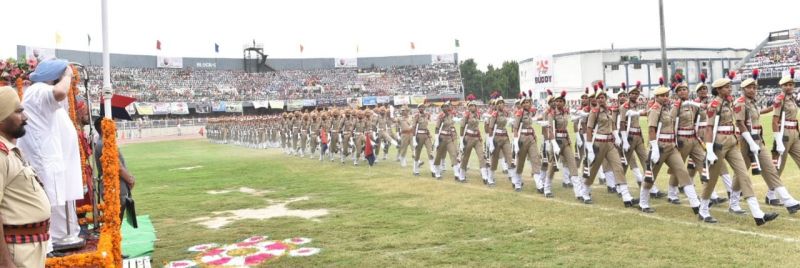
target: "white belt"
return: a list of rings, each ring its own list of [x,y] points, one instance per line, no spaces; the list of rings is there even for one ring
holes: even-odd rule
[[[697,125],[695,126],[701,127],[705,127],[707,126],[707,122],[699,122],[695,124]]]
[[[448,131],[440,131],[440,134],[445,135],[450,135],[450,132]]]
[[[495,130],[494,133],[499,134],[504,134],[508,132],[505,130]]]
[[[595,139],[600,139],[604,140],[611,139],[612,137],[612,135],[601,134],[597,134],[592,137]]]
[[[672,134],[659,134],[658,137],[658,139],[674,139],[674,135]]]
[[[734,130],[733,126],[718,126],[717,131],[734,131]]]
[[[760,135],[761,133],[761,129],[754,129],[750,131],[751,135]]]
[[[466,132],[468,134],[478,134],[478,131],[471,130],[467,129]]]
[[[428,134],[428,131],[424,130],[419,130],[418,129],[417,134]]]
[[[564,138],[568,137],[568,133],[556,133],[555,137],[556,136],[558,138]]]
[[[522,129],[521,128],[520,133],[534,133],[534,129]]]
[[[641,133],[641,129],[639,128],[635,128],[631,127],[629,131],[629,133]]]
[[[785,124],[785,126],[789,126],[794,127],[798,125],[798,122],[796,121],[786,121]]]
[[[695,134],[694,130],[678,130],[677,133],[679,135],[685,135],[683,136],[693,135]]]

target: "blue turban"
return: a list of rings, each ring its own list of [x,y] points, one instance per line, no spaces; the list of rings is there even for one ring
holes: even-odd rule
[[[38,64],[34,71],[30,76],[30,80],[33,82],[42,82],[53,81],[59,79],[63,74],[68,65],[68,61],[57,59],[50,60],[46,60]]]

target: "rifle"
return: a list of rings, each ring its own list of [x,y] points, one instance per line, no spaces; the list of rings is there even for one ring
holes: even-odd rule
[[[412,146],[413,148],[412,153],[412,157],[414,157],[414,159],[417,159],[416,150],[418,143],[417,138],[419,127],[419,113],[417,117],[415,120],[415,127],[412,140]],[[413,163],[416,165],[417,165],[417,163]]]
[[[524,117],[525,113],[524,109],[523,112],[519,119],[518,118],[519,122],[517,124],[517,131],[514,139],[513,142],[512,149],[513,147],[512,154],[512,163],[516,163],[517,155],[519,151],[519,142],[521,131],[522,118]]]
[[[712,153],[715,148],[713,147],[717,147],[716,140],[720,115],[722,109],[722,105],[723,107],[727,101],[723,100],[722,104],[718,110],[717,108],[716,114],[714,120],[714,124],[712,128],[712,138],[711,140],[712,148],[706,148],[706,150],[712,150]],[[708,168],[711,166],[707,158],[704,162],[705,167],[704,168],[704,173],[708,174],[709,173]],[[707,180],[708,179],[708,175],[706,175]]]
[[[775,164],[776,168],[780,169],[782,158],[782,154],[777,153],[777,141],[773,139],[772,157],[773,161]],[[785,109],[786,96],[784,92],[784,97],[782,101],[781,102],[781,112],[780,133],[782,134],[784,133],[785,125],[785,114],[784,107]],[[782,138],[784,142],[787,141],[785,134],[784,136],[783,134]]]
[[[622,147],[617,147],[619,155],[620,155],[621,163],[623,167],[623,172],[625,169],[626,171],[628,166],[628,162],[626,157],[623,151],[624,151]],[[617,134],[619,135],[620,134],[621,122],[622,115],[618,113],[616,123]],[[620,139],[622,138],[620,135]],[[620,109],[616,110],[619,111],[619,110]],[[622,145],[623,144],[619,145],[622,146]]]
[[[750,150],[748,150],[748,154],[750,158],[751,166],[751,175],[760,175],[762,170],[761,169],[760,159]],[[745,125],[747,128],[748,133],[747,134],[754,138],[752,132],[752,121],[749,116],[749,110],[746,106],[746,98],[748,97],[743,96],[745,99]],[[741,134],[744,135],[744,133]],[[748,146],[749,148],[749,143]]]
[[[586,152],[586,156],[584,159],[584,170],[583,177],[587,179],[590,177],[590,170],[589,172],[590,166],[595,162],[593,161],[597,159],[593,159],[591,163],[589,162],[588,157],[588,152],[589,148],[590,147],[586,146],[586,143],[584,139],[584,148],[587,153]],[[593,125],[593,130],[592,145],[593,145],[596,139],[597,130],[598,118],[599,117],[596,113],[596,119]],[[587,120],[587,126],[588,124],[588,118]],[[592,150],[594,149],[593,147]]]
[[[700,117],[699,119],[700,112],[700,108],[696,108],[694,119],[695,125],[694,123],[695,136],[698,137],[698,141],[700,141],[699,136],[699,123]],[[696,169],[696,164],[692,159],[691,157],[687,162],[687,168],[690,169]],[[705,176],[705,171],[701,176],[701,181],[704,181],[702,177]],[[708,178],[704,179],[707,180],[707,179]]]
[[[471,113],[468,112],[464,119],[464,123],[462,125],[461,132],[462,136],[461,140],[458,154],[457,158],[456,158],[459,163],[463,160],[462,159],[466,144],[465,145],[466,139],[465,141],[466,133],[466,127],[468,123]]]
[[[653,163],[651,157],[653,149],[651,146],[646,163],[645,177],[644,180],[646,182],[654,182],[654,178],[652,173],[652,169],[653,165],[658,163]],[[658,139],[662,126],[661,118],[664,110],[664,106],[662,106],[660,111],[659,114],[657,122],[657,130],[655,136],[656,142]],[[656,145],[656,147],[658,143],[657,141]]]
[[[555,112],[553,118],[551,125],[553,140],[555,140],[557,145],[558,145],[558,141],[556,135],[557,137],[556,121]],[[555,154],[555,151],[553,150],[554,159],[556,162],[557,164],[560,160],[560,154]],[[554,167],[556,167],[555,170],[558,171],[557,165]],[[567,139],[568,141],[568,136]]]
[[[440,121],[441,121],[439,126],[437,129],[433,147],[438,151],[440,134],[442,130],[444,121],[444,119],[440,119]]]
[[[583,118],[579,118],[576,127],[577,125],[577,129],[575,129],[576,134],[576,138],[583,140],[582,139],[582,135],[580,132],[581,125]],[[576,143],[574,147],[575,148],[574,152],[574,155],[576,162],[580,162],[580,152],[579,154],[580,146]]]

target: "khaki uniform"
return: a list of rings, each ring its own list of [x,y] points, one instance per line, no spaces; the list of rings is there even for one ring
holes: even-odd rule
[[[537,148],[537,141],[534,129],[532,123],[537,110],[533,109],[527,110],[521,109],[517,111],[512,131],[516,134],[519,133],[518,142],[518,149],[516,161],[516,170],[517,174],[522,174],[524,167],[526,158],[531,161],[533,174],[538,174],[541,170],[541,158],[540,153]]]
[[[368,126],[369,122],[364,118],[362,119],[357,119],[354,125],[353,137],[355,146],[354,151],[355,149],[355,161],[360,160],[363,152],[364,152],[365,138],[366,131],[368,131]]]
[[[341,120],[343,120],[342,134],[341,146],[342,152],[342,161],[344,161],[344,157],[350,156],[351,152],[352,154],[354,152],[350,150],[357,150],[351,147],[350,142],[354,139],[353,132],[355,127],[355,123],[357,119],[351,116],[349,117],[345,117]]]
[[[417,145],[414,152],[414,157],[415,163],[419,161],[423,146],[428,154],[428,160],[433,160],[433,153],[432,149],[430,133],[428,127],[429,121],[426,114],[415,114],[413,122],[412,127],[418,130],[415,137],[417,140]]]
[[[398,155],[403,159],[406,157],[408,148],[411,144],[411,140],[414,135],[414,127],[409,120],[411,120],[409,116],[400,116],[396,118],[396,123],[400,129],[400,146],[398,151]]]
[[[701,199],[705,200],[709,199],[719,176],[720,176],[725,162],[729,163],[738,179],[742,192],[742,196],[746,198],[754,195],[748,171],[749,164],[746,166],[741,152],[738,148],[738,140],[735,134],[735,120],[732,99],[726,100],[717,97],[709,103],[708,110],[708,120],[712,123],[707,126],[713,129],[713,121],[719,111],[719,120],[718,129],[715,142],[719,148],[706,148],[713,149],[718,159],[709,169],[709,183],[706,184]]]
[[[440,165],[447,154],[449,154],[451,163],[454,167],[457,163],[457,155],[456,140],[458,137],[455,131],[453,116],[452,114],[440,113],[437,118],[437,132],[439,135],[438,147],[435,148],[436,152],[434,163],[436,166]]]
[[[333,156],[333,154],[340,153],[340,142],[342,126],[343,118],[335,118],[330,121],[330,125],[328,126],[329,132],[330,143],[329,144],[329,150]]]
[[[23,159],[19,149],[3,137],[0,137],[0,184],[3,188],[0,192],[0,214],[3,219],[3,228],[8,248],[16,266],[21,267],[44,267],[46,254],[49,250],[48,245],[49,235],[47,231],[51,214],[51,209],[49,201],[41,184],[33,170]],[[41,232],[13,235],[12,230],[18,230],[25,225],[36,225],[40,227]],[[27,243],[22,241],[35,241]]]
[[[479,113],[470,113],[468,110],[464,115],[464,119],[462,135],[464,140],[461,164],[462,171],[466,171],[472,150],[475,150],[478,161],[481,168],[489,167],[489,163],[485,163],[485,156],[481,137],[480,128],[481,119]]]
[[[508,112],[500,112],[496,111],[492,113],[487,126],[486,132],[493,136],[494,149],[491,153],[491,170],[496,171],[497,169],[499,157],[502,152],[506,163],[510,168],[515,168],[515,165],[512,161],[512,147],[509,138],[506,126],[510,115]]]
[[[704,145],[698,137],[705,134],[697,125],[698,120],[705,120],[706,115],[700,108],[689,105],[682,105],[676,109],[672,109],[672,114],[673,118],[678,118],[677,141],[678,149],[680,153],[682,160],[686,161],[689,156],[694,164],[695,169],[687,168],[688,179],[691,180],[694,176],[695,170],[699,169],[702,170],[706,152],[705,153]],[[678,187],[679,183],[678,178],[672,173],[668,184],[673,187]]]
[[[784,127],[783,139],[783,143],[785,150],[781,158],[780,166],[778,169],[780,176],[783,172],[789,155],[793,159],[798,166],[800,166],[800,139],[798,129],[797,112],[798,108],[796,103],[793,101],[785,101],[784,94],[783,92],[776,97],[773,113],[777,120],[780,120],[781,113],[785,112],[785,119],[786,123]]]
[[[735,117],[737,121],[742,121],[750,129],[741,129],[741,135],[750,135],[759,146],[759,153],[757,157],[761,165],[761,175],[770,190],[783,186],[776,167],[772,165],[770,152],[766,149],[763,141],[762,128],[760,124],[760,112],[754,101],[743,96],[736,100],[734,107]],[[741,136],[739,139],[742,154],[745,164],[751,163],[751,152],[749,149],[749,145]],[[739,191],[741,187],[739,179],[735,179],[732,187],[734,191]]]
[[[586,125],[593,128],[586,131],[593,131],[594,146],[593,151],[595,155],[594,163],[589,163],[590,166],[589,177],[585,182],[586,186],[591,186],[598,171],[604,160],[608,160],[615,178],[617,185],[626,185],[627,183],[622,168],[620,157],[615,145],[612,133],[615,122],[612,117],[611,111],[607,109],[594,108],[589,116]]]
[[[555,109],[551,109],[547,114],[546,120],[550,123],[550,126],[555,128],[555,139],[560,149],[560,154],[555,156],[555,157],[560,159],[568,170],[571,176],[577,176],[578,174],[577,163],[575,162],[574,153],[570,147],[571,143],[569,137],[567,127],[569,123],[569,115],[568,110],[559,111]],[[555,164],[551,164],[548,169],[547,177],[552,179],[557,167]]]
[[[317,137],[320,137],[320,129],[321,125],[320,121],[316,120],[315,121],[311,121],[309,125],[309,141],[311,154],[314,154],[319,144],[317,141]]]
[[[296,154],[299,146],[298,142],[300,138],[300,119],[296,118],[292,120],[291,125],[291,129],[290,133],[291,137],[291,145]]]
[[[299,133],[299,138],[298,151],[302,154],[306,153],[306,148],[308,140],[308,138],[310,123],[308,120],[304,120],[300,122]]]
[[[660,121],[661,127],[660,132],[657,137],[660,157],[657,163],[651,163],[652,169],[652,182],[646,178],[642,188],[649,190],[657,178],[659,172],[662,165],[665,164],[669,167],[671,175],[677,176],[680,186],[692,184],[677,145],[675,126],[675,120],[679,107],[675,105],[669,106],[663,106],[659,104],[654,104],[650,109],[648,117],[649,127],[657,129]]]
[[[620,131],[627,131],[627,140],[630,147],[628,151],[624,153],[628,163],[628,166],[632,169],[638,169],[644,166],[647,161],[648,156],[644,141],[640,124],[639,116],[626,116],[628,111],[636,109],[636,104],[632,103],[629,101],[619,107],[619,115],[621,116]],[[636,162],[638,157],[639,163]]]
[[[378,130],[378,138],[383,144],[384,148],[383,149],[384,159],[387,157],[390,143],[394,139],[392,134],[390,119],[384,116],[380,116],[378,120],[377,126]]]

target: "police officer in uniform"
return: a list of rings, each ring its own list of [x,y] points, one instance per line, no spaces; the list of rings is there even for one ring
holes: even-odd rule
[[[794,88],[795,84],[794,77],[794,69],[790,69],[790,76],[785,76],[778,82],[783,92],[777,96],[773,106],[774,110],[772,124],[774,133],[775,149],[776,155],[779,155],[780,162],[778,171],[779,177],[783,171],[789,155],[800,167],[800,138],[798,135],[797,106],[794,94]],[[786,204],[787,201],[794,204],[794,201],[788,200],[788,192],[780,193],[786,189],[783,187],[779,193],[778,188],[774,188],[783,200],[784,205],[788,208],[793,204]],[[779,202],[771,202],[769,195],[766,202],[770,204]],[[793,209],[789,211],[793,213],[798,209]]]
[[[533,126],[533,122],[537,112],[532,106],[532,100],[528,93],[521,101],[521,107],[515,112],[515,119],[512,126],[512,131],[514,134],[514,145],[516,149],[516,174],[512,174],[512,181],[515,191],[522,191],[522,180],[521,175],[523,171],[526,160],[531,160],[532,168],[532,174],[539,174],[541,169],[541,158],[539,150],[537,148],[537,140]],[[548,196],[545,191],[546,196],[551,197],[553,196],[551,192]],[[549,187],[542,185],[545,189]]]
[[[428,155],[428,160],[432,177],[435,177],[435,173],[437,169],[434,165],[433,152],[431,148],[431,136],[428,128],[429,120],[429,116],[425,111],[426,106],[423,104],[418,104],[418,112],[414,117],[412,121],[412,126],[415,132],[412,142],[414,145],[414,158],[413,173],[415,176],[419,176],[419,169],[423,163],[420,159],[423,146],[425,148]]]
[[[448,101],[441,106],[442,112],[437,116],[436,127],[436,132],[438,137],[438,141],[435,141],[435,149],[436,153],[434,161],[434,165],[436,168],[436,172],[435,177],[440,180],[442,176],[442,169],[439,167],[443,162],[447,154],[449,154],[452,168],[453,168],[455,180],[461,182],[467,182],[461,179],[458,172],[460,169],[457,161],[456,148],[456,142],[458,138],[455,128],[454,114],[451,109],[451,103]]]
[[[571,148],[571,144],[568,131],[569,119],[569,111],[565,106],[565,101],[566,91],[562,91],[560,95],[552,99],[553,104],[546,113],[546,120],[548,123],[544,133],[545,144],[549,142],[554,158],[563,162],[564,169],[562,172],[569,174],[572,187],[576,198],[581,197],[581,183],[574,154]],[[548,167],[548,178],[552,178],[557,167],[554,163]]]
[[[680,153],[681,157],[684,161],[688,158],[690,162],[687,166],[688,177],[691,182],[696,169],[702,169],[702,165],[696,163],[703,163],[705,156],[705,152],[702,141],[700,137],[704,132],[704,128],[700,129],[699,123],[702,117],[705,117],[705,111],[701,108],[704,104],[692,101],[689,97],[688,85],[685,83],[679,83],[676,87],[677,101],[682,104],[677,110],[676,120],[678,121],[677,138],[678,149]],[[668,202],[675,204],[681,204],[678,196],[679,190],[679,178],[672,173],[669,180],[668,197]],[[704,80],[704,75],[701,74],[701,80]]]
[[[644,181],[644,174],[642,170],[645,166],[648,157],[640,125],[640,116],[647,116],[647,110],[643,109],[637,110],[641,104],[639,99],[641,90],[641,83],[637,81],[636,85],[629,90],[628,95],[628,101],[620,106],[620,116],[624,116],[620,120],[620,130],[622,141],[622,147],[629,166],[637,182],[640,184]],[[665,196],[665,194],[661,193],[655,185],[650,190],[651,197],[658,198]]]
[[[415,134],[414,133],[414,128],[411,123],[411,118],[409,113],[409,109],[406,105],[401,108],[401,115],[395,118],[395,124],[398,126],[400,135],[400,146],[398,149],[398,155],[400,159],[401,167],[406,167],[407,163],[406,156],[407,158],[407,151],[411,143],[412,138]]]
[[[726,78],[715,80],[712,86],[715,90],[711,93],[716,97],[709,103],[707,113],[710,124],[705,130],[706,154],[706,160],[709,165],[709,182],[705,186],[701,199],[701,203],[699,211],[699,218],[708,223],[717,223],[716,219],[711,216],[709,211],[710,197],[721,171],[721,166],[727,163],[731,166],[741,186],[742,194],[749,206],[752,215],[757,225],[762,225],[779,217],[776,213],[765,213],[761,210],[753,192],[749,174],[740,150],[738,150],[738,140],[735,135],[736,131],[731,84],[731,80]]]
[[[642,212],[649,213],[656,212],[649,204],[650,195],[649,193],[653,185],[663,164],[667,164],[670,173],[678,178],[680,185],[684,187],[684,191],[688,197],[691,208],[696,214],[700,204],[694,186],[689,178],[687,170],[678,148],[680,146],[676,139],[676,122],[679,112],[682,107],[682,102],[677,101],[672,106],[669,102],[669,88],[662,85],[654,91],[655,102],[650,108],[648,119],[649,126],[649,130],[648,134],[650,147],[650,157],[648,165],[652,168],[652,176],[646,176],[640,190],[640,198],[639,205]],[[688,91],[688,87],[681,86],[676,90],[683,91]]]
[[[591,197],[591,186],[596,175],[604,159],[608,159],[612,168],[617,185],[616,184],[617,191],[621,196],[625,207],[634,207],[632,206],[640,201],[633,198],[629,191],[626,179],[623,175],[621,160],[619,155],[614,145],[615,139],[613,132],[616,127],[606,103],[607,96],[603,89],[599,89],[595,94],[595,98],[597,103],[597,107],[593,108],[591,113],[588,117],[586,133],[587,139],[585,146],[587,149],[587,163],[591,166],[589,178],[585,180],[582,192],[583,202],[587,204],[593,203]]]
[[[504,161],[509,167],[509,175],[516,174],[516,167],[512,160],[512,148],[507,129],[507,125],[512,114],[506,111],[505,103],[501,96],[499,98],[495,100],[495,110],[489,118],[488,123],[486,125],[485,132],[488,133],[489,148],[489,152],[491,155],[491,170],[490,175],[492,177],[498,166],[498,161],[502,153]],[[519,186],[514,185],[515,189],[519,188],[521,192],[521,181]],[[489,182],[493,181],[493,178],[489,178]]]
[[[0,223],[2,223],[2,233],[0,233],[0,267],[45,267],[45,261],[46,255],[49,250],[49,227],[51,212],[50,202],[41,183],[35,174],[33,169],[23,158],[22,153],[16,145],[16,139],[24,136],[27,117],[23,113],[23,109],[16,91],[9,87],[0,87],[0,185],[4,186],[0,190]]]
[[[462,153],[460,161],[461,164],[460,171],[462,181],[466,181],[466,172],[472,150],[474,150],[480,167],[480,173],[484,183],[492,187],[495,185],[494,181],[490,181],[489,172],[490,164],[486,162],[483,148],[483,144],[480,129],[480,124],[482,119],[477,107],[477,103],[474,101],[469,101],[467,104],[468,110],[464,114],[463,121],[461,129],[462,139],[460,143]]]
[[[764,180],[769,190],[778,194],[782,200],[784,205],[791,215],[800,210],[800,203],[791,196],[788,190],[783,184],[775,166],[768,164],[772,162],[770,154],[765,148],[762,136],[762,127],[760,124],[760,114],[771,112],[773,108],[759,110],[755,98],[758,87],[758,70],[754,69],[753,78],[748,78],[740,84],[744,94],[736,100],[734,108],[738,128],[741,132],[741,136],[739,141],[742,146],[740,146],[745,163],[752,163],[753,169],[760,169],[760,174]],[[739,180],[735,178],[734,182],[729,211],[735,213],[743,213],[745,212],[733,205],[738,205],[738,196],[741,194]],[[755,161],[754,157],[759,159]],[[736,197],[737,201],[733,202]]]

